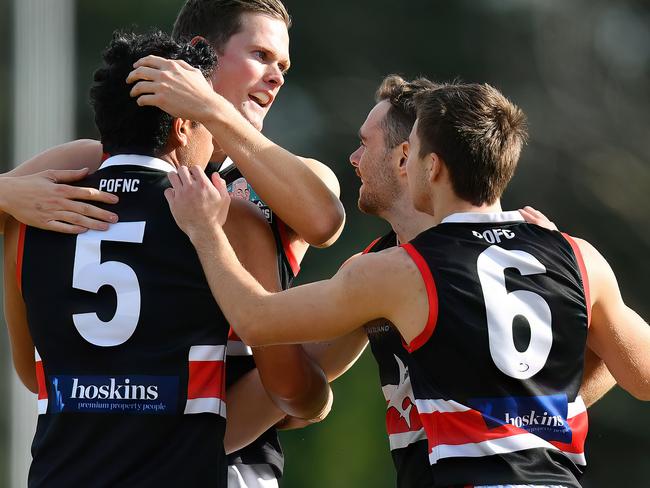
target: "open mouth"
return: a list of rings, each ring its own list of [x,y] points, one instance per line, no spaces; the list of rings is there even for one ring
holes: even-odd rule
[[[258,105],[263,108],[267,107],[271,104],[272,100],[272,96],[265,92],[254,92],[256,93],[249,94],[249,98]]]

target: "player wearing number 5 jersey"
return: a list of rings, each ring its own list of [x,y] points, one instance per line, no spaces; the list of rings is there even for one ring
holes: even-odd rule
[[[613,273],[605,260],[588,243],[522,222],[518,214],[502,211],[499,200],[514,171],[526,136],[524,114],[495,89],[487,85],[449,85],[417,95],[418,118],[410,134],[406,172],[415,208],[432,216],[435,227],[423,231],[407,245],[355,258],[330,280],[297,287],[281,293],[266,293],[237,261],[216,217],[209,227],[201,223],[215,206],[227,206],[227,193],[222,184],[215,188],[195,185],[206,178],[201,172],[181,170],[170,205],[172,212],[197,249],[212,291],[241,338],[253,345],[330,339],[348,332],[373,319],[384,318],[395,324],[410,353],[409,370],[418,410],[426,432],[434,486],[499,485],[578,486],[583,466],[587,416],[578,394],[586,344],[603,359],[619,384],[639,399],[650,399],[650,332],[646,323],[623,303]],[[225,280],[232,285],[226,288],[217,285]]]
[[[198,122],[172,117],[156,108],[142,108],[130,97],[126,77],[136,59],[151,53],[183,60],[209,74],[217,59],[208,44],[179,44],[160,32],[142,36],[117,33],[104,55],[105,66],[97,70],[91,96],[104,148],[113,155],[103,163],[99,170],[79,184],[119,193],[120,199],[115,208],[121,220],[104,232],[90,231],[76,236],[11,225],[6,229],[6,309],[16,367],[22,380],[38,394],[39,419],[32,447],[33,460],[29,475],[29,487],[116,486],[227,486],[227,461],[224,450],[226,407],[225,361],[228,325],[214,300],[193,247],[171,217],[163,193],[169,186],[168,174],[187,164],[204,169],[214,149],[210,132]],[[255,207],[241,202],[234,207],[238,230],[256,241],[255,253],[263,261],[275,256],[275,244],[264,219]],[[242,259],[249,260],[253,253],[240,252]]]

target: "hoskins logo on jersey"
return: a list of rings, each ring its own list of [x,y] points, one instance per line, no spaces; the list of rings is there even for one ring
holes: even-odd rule
[[[565,394],[525,397],[484,398],[471,399],[468,402],[469,406],[481,413],[488,428],[492,429],[508,424],[523,429],[548,441],[556,441],[570,443],[572,438],[572,432],[567,421],[568,409],[568,400]]]
[[[104,400],[108,399],[113,400],[156,400],[158,397],[158,385],[152,384],[147,385],[137,384],[131,384],[130,378],[125,378],[123,384],[117,383],[115,378],[111,377],[108,384],[96,385],[95,384],[85,385],[79,384],[79,378],[73,378],[72,390],[70,395],[72,399],[99,399]]]
[[[54,400],[54,413],[65,412],[124,413],[149,414],[171,414],[176,413],[176,409],[178,389],[178,378],[166,376],[141,376],[137,375],[123,376],[88,376],[58,375],[51,378],[51,387]]]

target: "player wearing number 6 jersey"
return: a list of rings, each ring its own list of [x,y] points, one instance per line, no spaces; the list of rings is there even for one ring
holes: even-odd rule
[[[418,117],[410,136],[406,171],[415,208],[432,216],[436,227],[425,229],[407,245],[355,258],[331,279],[275,294],[265,292],[239,264],[216,217],[204,224],[214,206],[228,206],[227,192],[222,184],[212,189],[201,172],[181,170],[167,196],[175,217],[196,247],[215,296],[242,339],[254,345],[330,339],[377,318],[387,318],[397,327],[410,353],[410,375],[420,416],[428,437],[428,456],[435,486],[495,485],[580,486],[578,480],[583,468],[586,413],[578,395],[586,343],[602,358],[620,385],[640,399],[650,399],[650,332],[646,323],[623,303],[614,275],[605,260],[588,243],[524,223],[518,214],[502,211],[499,200],[514,171],[526,136],[524,114],[489,85],[449,85],[417,95]],[[228,289],[217,285],[228,280]]]
[[[29,476],[29,487],[112,486],[227,486],[227,462],[224,449],[226,407],[225,357],[228,325],[213,298],[191,243],[175,224],[162,194],[169,185],[167,175],[188,164],[203,170],[214,150],[211,133],[202,125],[188,119],[175,118],[156,108],[140,108],[130,94],[125,79],[137,58],[152,54],[183,60],[208,75],[217,60],[207,43],[180,44],[161,33],[139,35],[117,33],[104,55],[105,65],[96,72],[91,96],[104,148],[111,154],[98,171],[79,184],[119,192],[120,199],[115,208],[121,220],[104,232],[92,231],[76,236],[8,225],[5,243],[5,274],[6,310],[16,368],[23,382],[38,393],[39,420],[32,448],[33,460]],[[241,256],[268,285],[277,281],[277,271],[267,265],[276,255],[274,238],[257,207],[238,201],[231,216],[237,226],[227,226]]]

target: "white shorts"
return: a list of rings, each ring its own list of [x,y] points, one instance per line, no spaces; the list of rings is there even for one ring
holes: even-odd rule
[[[228,470],[228,488],[279,488],[278,480],[271,466],[267,464],[256,464],[252,465],[240,464],[229,465]]]

